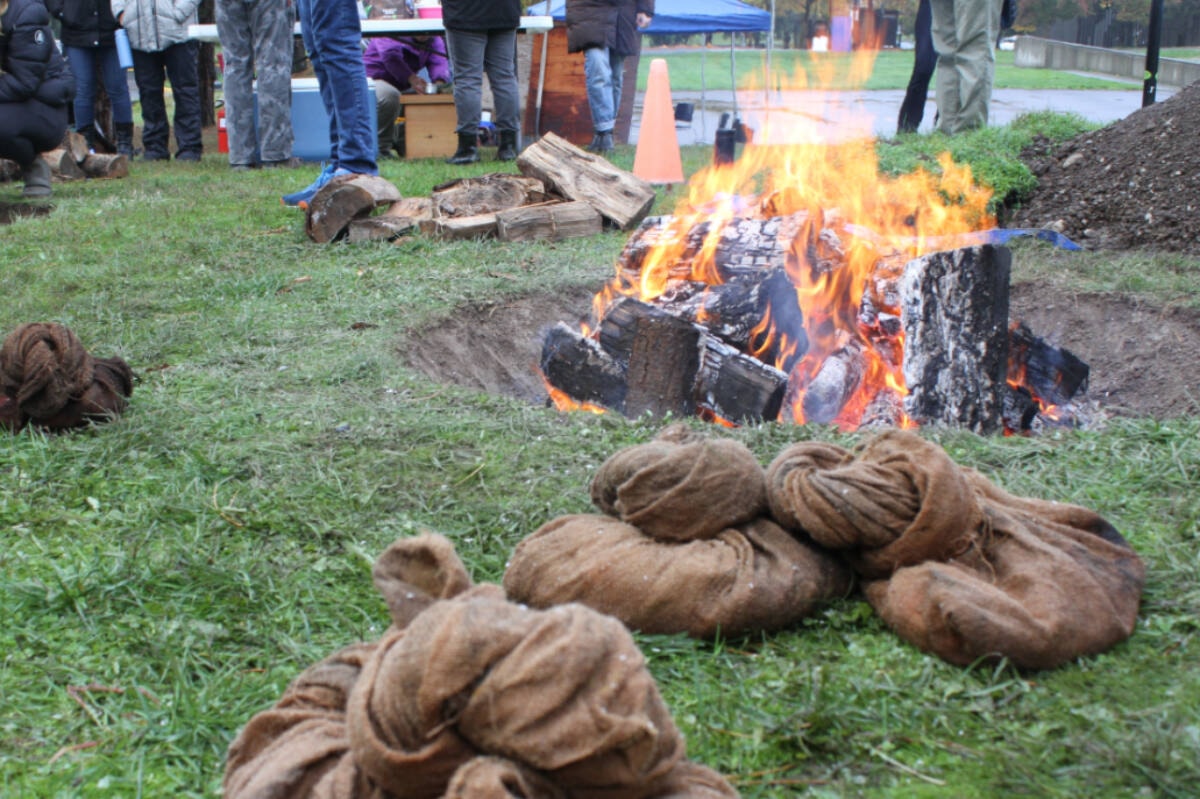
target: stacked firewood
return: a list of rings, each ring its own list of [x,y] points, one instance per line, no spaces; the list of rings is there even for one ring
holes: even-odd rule
[[[92,178],[125,178],[129,173],[129,160],[126,155],[91,152],[84,137],[75,131],[69,131],[57,148],[40,155],[48,163],[55,181],[71,181]],[[19,179],[20,169],[17,163],[0,159],[0,179],[9,180]]]
[[[652,185],[600,157],[582,150],[550,132],[526,148],[515,161],[521,174],[499,173],[455,180],[435,187],[428,198],[403,197],[393,184],[377,176],[355,175],[334,179],[313,197],[306,214],[306,233],[313,242],[324,243],[344,238],[350,241],[393,241],[416,231],[442,239],[494,238],[506,241],[559,240],[595,234],[608,227],[631,231],[648,213],[656,196]]]

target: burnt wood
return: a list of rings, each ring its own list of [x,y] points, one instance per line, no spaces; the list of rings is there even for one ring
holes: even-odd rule
[[[623,413],[625,409],[626,384],[624,364],[620,363],[595,340],[585,337],[562,322],[558,322],[543,334],[541,355],[539,365],[543,376],[550,385],[577,401],[591,403]]]
[[[826,357],[817,373],[805,388],[802,403],[804,422],[826,424],[835,420],[847,402],[859,388],[865,371],[864,356],[860,346],[853,343],[835,351]]]
[[[1090,369],[1088,365],[1068,350],[1051,345],[1041,338],[1034,335],[1024,323],[1016,322],[1010,329],[1009,380],[1028,387],[1037,398],[1050,405],[1062,405],[1069,401],[1081,390],[1086,392]]]
[[[931,253],[908,262],[900,283],[901,313],[905,334],[903,370],[909,393],[904,404],[908,413],[920,423],[933,423],[966,428],[985,435],[1003,429],[1002,406],[1007,387],[1009,294],[1011,254],[1007,248],[988,245]]]

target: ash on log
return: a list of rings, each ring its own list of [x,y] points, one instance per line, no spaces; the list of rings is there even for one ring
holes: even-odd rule
[[[1007,388],[1009,337],[1008,326],[1011,253],[1007,248],[985,245],[929,254],[908,262],[900,286],[902,317],[906,336],[903,362],[905,380],[910,392],[905,402],[907,412],[921,423],[937,423],[966,428],[985,435],[1003,429],[1003,403]]]
[[[830,354],[822,363],[820,369],[806,387],[802,402],[805,422],[826,424],[835,420],[848,400],[858,390],[865,372],[864,356],[860,345],[852,342]]]

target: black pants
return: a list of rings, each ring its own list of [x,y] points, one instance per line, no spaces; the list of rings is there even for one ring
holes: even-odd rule
[[[899,113],[898,124],[898,132],[915,132],[921,124],[929,86],[937,64],[937,54],[933,46],[931,29],[932,21],[930,0],[920,0],[916,17],[914,33],[915,54],[914,66]]]
[[[135,78],[138,87],[144,127],[142,137],[146,157],[166,157],[169,153],[169,128],[164,97],[164,77],[170,81],[175,106],[174,120],[177,155],[198,156],[202,153],[202,114],[197,64],[197,46],[194,40],[170,46],[161,52],[133,51]]]
[[[14,161],[24,168],[32,164],[39,153],[55,149],[63,140],[67,131],[68,113],[66,106],[52,107],[32,99],[17,103],[0,103],[0,157]]]

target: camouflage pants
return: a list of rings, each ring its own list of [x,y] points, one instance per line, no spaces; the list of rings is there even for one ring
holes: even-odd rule
[[[224,60],[224,96],[230,163],[235,165],[286,160],[292,156],[293,136],[291,121],[291,71],[293,56],[293,27],[295,16],[291,0],[216,0],[216,23]],[[257,116],[256,120],[254,81],[257,76]]]

